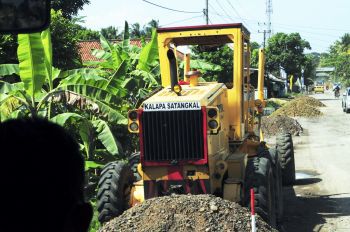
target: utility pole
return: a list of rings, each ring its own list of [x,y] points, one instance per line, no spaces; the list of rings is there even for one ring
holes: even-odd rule
[[[266,8],[267,24],[267,39],[269,39],[271,35],[271,16],[273,12],[272,4],[272,0],[266,0]]]
[[[206,6],[205,7],[207,8],[203,9],[203,13],[206,20],[206,25],[210,24],[209,23],[208,7],[208,1],[210,0],[206,0]]]
[[[263,33],[263,47],[265,50],[266,42],[267,37],[270,38],[268,37],[271,32],[271,30],[267,30],[263,29],[265,30],[260,31],[262,30],[258,30],[258,33]],[[260,23],[257,24],[260,25]],[[265,23],[264,24],[265,26]]]

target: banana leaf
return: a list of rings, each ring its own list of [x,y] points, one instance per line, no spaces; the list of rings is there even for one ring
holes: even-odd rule
[[[18,76],[19,72],[19,68],[18,64],[1,64],[0,67],[0,77],[3,77],[8,75],[17,74]]]
[[[104,51],[105,50],[106,52],[110,52],[112,56],[107,60],[110,60],[110,58],[113,62],[113,66],[115,67],[119,67],[123,60],[122,61],[120,50],[118,50],[102,35],[101,34],[100,39],[101,45]]]
[[[93,153],[93,149],[92,145],[93,141],[93,135],[92,126],[91,122],[84,117],[78,114],[74,113],[63,113],[56,116],[52,118],[51,117],[51,121],[64,127],[72,126],[73,125],[78,129],[79,133],[80,136],[83,142],[86,153],[88,158],[92,157]]]
[[[41,90],[46,78],[47,72],[45,64],[45,54],[42,42],[40,33],[35,33],[31,34],[18,34],[18,42],[19,44],[17,53],[19,61],[20,77],[24,85],[26,91],[34,100],[34,94],[41,91]]]
[[[85,171],[89,171],[90,169],[94,169],[103,167],[105,165],[101,164],[100,164],[94,161],[85,161]]]
[[[53,88],[53,57],[52,50],[51,35],[49,27],[48,29],[47,29],[41,33],[41,39],[44,50],[45,56],[45,62],[47,73],[46,79],[48,80],[50,90],[54,89]]]
[[[142,49],[140,54],[139,61],[138,66],[137,64],[137,69],[142,70],[148,72],[151,70],[151,65],[154,61],[158,59],[158,48],[157,35],[156,30],[153,30],[152,34],[152,38],[150,42]]]
[[[23,82],[14,83],[12,84],[4,81],[0,81],[0,93],[3,94],[8,94],[15,91],[24,90],[24,86]]]
[[[97,132],[97,137],[102,144],[104,145],[108,152],[112,154],[113,155],[118,155],[119,153],[117,142],[109,126],[106,121],[100,120],[93,120],[92,123],[96,132]]]
[[[93,68],[78,68],[80,69],[75,69],[63,71],[60,72],[57,78],[63,79],[72,75],[76,75],[76,74],[92,76],[92,75],[99,76],[106,76],[109,74],[105,71]]]
[[[57,88],[53,91],[47,94],[38,104],[37,109],[39,109],[45,104],[51,101],[51,99],[55,97],[65,102],[74,106],[78,106],[81,108],[91,107],[90,111],[92,111],[98,116],[108,121],[123,125],[127,125],[127,120],[118,110],[111,106],[115,102],[107,102],[109,101],[113,101],[113,99],[117,99],[119,101],[120,99],[105,91],[100,89],[96,89],[95,87],[79,85],[74,86],[65,86],[61,88]],[[66,99],[70,97],[72,99]]]
[[[127,73],[127,62],[124,60],[120,65],[113,75],[111,76],[107,85],[107,87],[121,88],[121,80],[124,80]]]
[[[125,22],[124,31],[123,42],[122,46],[124,51],[127,52],[129,51],[130,41],[129,25],[128,24],[126,20]]]

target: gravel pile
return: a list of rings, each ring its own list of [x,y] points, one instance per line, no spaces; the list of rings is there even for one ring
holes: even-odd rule
[[[286,116],[276,115],[278,116],[274,116],[262,117],[261,126],[263,132],[266,137],[274,136],[280,133],[287,133],[285,132],[291,133],[291,134],[296,136],[301,135],[299,134],[303,132],[303,129],[297,120],[294,119],[287,116]]]
[[[300,101],[305,104],[307,104],[314,107],[325,107],[326,105],[324,104],[319,100],[312,97],[306,96],[300,96],[295,98],[296,101]]]
[[[251,231],[250,218],[249,210],[237,204],[211,195],[174,195],[150,199],[126,211],[120,216],[105,224],[99,232],[134,231],[146,232],[153,231],[165,232],[188,231],[204,232],[215,231],[232,231],[247,232]],[[275,231],[258,216],[257,217],[257,230],[260,232]]]
[[[309,97],[308,97],[302,96],[304,97],[299,97],[291,101],[280,108],[271,114],[272,116],[276,116],[278,115],[294,117],[298,116],[303,117],[315,117],[320,116],[323,114],[322,113],[318,108],[320,105],[319,103],[323,104],[316,99]]]

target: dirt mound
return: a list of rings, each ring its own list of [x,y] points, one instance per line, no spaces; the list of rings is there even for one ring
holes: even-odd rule
[[[174,195],[150,199],[126,211],[120,216],[112,220],[104,225],[100,232],[133,231],[147,232],[150,231],[165,231],[169,232],[184,231],[208,232],[209,231],[237,231],[242,232],[247,231],[251,231],[250,220],[250,215],[249,210],[235,203],[210,195]],[[257,230],[262,232],[266,231],[275,231],[257,215]]]
[[[317,99],[311,100],[313,99],[307,99],[310,97],[304,98],[306,97],[300,97],[291,101],[271,114],[272,116],[276,116],[278,115],[294,117],[298,116],[305,117],[314,117],[321,116],[322,112],[317,108],[318,106],[313,104],[319,104],[315,101],[319,101]],[[311,103],[309,102],[315,102],[313,103],[309,104]],[[319,102],[322,104],[324,103]]]
[[[324,104],[319,100],[312,97],[306,96],[299,96],[295,98],[294,101],[300,101],[305,104],[307,104],[311,106],[318,107],[325,107],[326,105]]]
[[[264,133],[264,135],[268,137],[276,135],[280,133],[287,132],[291,133],[293,135],[298,135],[303,132],[303,129],[297,120],[294,119],[287,116],[283,116],[277,115],[278,116],[274,116],[262,117],[261,127]]]

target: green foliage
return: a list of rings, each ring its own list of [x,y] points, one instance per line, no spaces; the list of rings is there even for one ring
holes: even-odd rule
[[[77,25],[74,20],[69,19],[65,18],[63,13],[60,11],[56,11],[52,10],[51,15],[51,24],[50,26],[52,34],[53,52],[54,56],[53,58],[53,62],[55,66],[61,69],[71,69],[81,67],[81,63],[80,56],[78,50],[77,43],[81,36],[80,31],[81,26]],[[16,56],[17,48],[17,37],[13,35],[5,35],[0,37],[0,64],[11,64],[18,63],[17,54]],[[65,1],[69,5],[76,1]],[[59,4],[66,4],[58,0]]]
[[[30,95],[33,100],[32,104],[34,105],[34,95],[39,92],[40,92],[45,81],[47,73],[47,70],[45,64],[45,51],[44,51],[40,33],[36,33],[32,34],[22,34],[18,35],[18,44],[19,42],[18,50],[18,54],[20,73],[20,78],[24,84],[24,88],[27,94]]]
[[[129,43],[129,33],[124,33],[122,42],[118,43],[111,43],[101,34],[100,40],[102,48],[101,50],[96,49],[91,53],[93,55],[102,60],[102,61],[87,62],[85,65],[95,67],[110,74],[108,84],[108,88],[125,90],[126,95],[121,104],[123,107],[119,109],[124,113],[131,106],[129,105],[135,106],[139,99],[151,91],[154,87],[158,86],[157,80],[159,80],[158,51],[156,30],[154,30],[151,41],[141,49]],[[128,31],[128,24],[126,21],[124,31]]]
[[[305,84],[307,85],[311,84],[311,82],[316,76],[316,69],[319,65],[320,59],[320,54],[318,53],[309,53],[311,54],[306,54],[306,60],[304,66],[304,72]]]
[[[157,20],[152,19],[148,24],[144,26],[143,30],[146,38],[147,36],[148,38],[152,36],[152,31],[157,28],[159,27],[159,21]]]
[[[320,66],[323,67],[335,67],[335,71],[331,74],[332,80],[336,82],[340,82],[340,81],[346,86],[350,86],[350,55],[349,51],[350,47],[350,34],[347,33],[343,36],[332,45],[330,46],[329,53],[326,53],[321,55]]]
[[[121,35],[118,31],[118,29],[113,26],[108,26],[110,27],[102,28],[100,32],[102,36],[109,40],[121,39]]]
[[[51,14],[51,26],[50,26],[52,34],[53,54],[53,65],[58,68],[66,70],[69,69],[77,68],[81,67],[81,63],[80,56],[78,50],[78,38],[77,36],[79,29],[74,22],[74,20],[71,20],[64,17],[61,11],[53,11],[52,9]]]
[[[77,29],[76,39],[77,38],[79,40],[98,40],[100,36],[100,33],[97,31],[90,29],[87,28],[80,25],[76,25]]]
[[[0,64],[7,64],[18,63],[17,56],[16,57],[17,44],[17,40],[16,36],[12,35],[0,35]]]
[[[143,48],[140,54],[139,61],[137,67],[137,69],[142,70],[148,72],[152,70],[150,70],[154,61],[158,59],[158,48],[157,35],[156,30],[153,30],[152,37],[151,41],[145,46]]]
[[[203,78],[207,81],[216,81],[224,83],[232,82],[233,78],[233,50],[226,45],[225,46],[221,46],[209,49],[209,50],[204,49],[198,46],[193,46],[192,51],[194,54],[194,59],[196,59],[204,61],[211,65],[216,65],[212,67],[220,66],[222,68],[217,68],[213,69],[205,70],[205,74]]]
[[[256,42],[251,42],[251,54],[250,67],[254,68],[258,68],[259,56],[259,49],[260,47],[258,43]]]
[[[91,204],[93,208],[93,216],[92,220],[90,224],[89,232],[98,232],[100,227],[100,224],[98,220],[98,212],[95,198],[94,200],[90,201]]]
[[[0,64],[0,77],[6,76],[14,74],[19,74],[19,66],[16,64]]]
[[[281,66],[283,67],[288,75],[293,74],[300,74],[301,68],[305,65],[306,61],[306,57],[304,53],[304,49],[311,49],[309,42],[308,42],[300,37],[299,33],[293,33],[289,34],[281,33],[277,33],[268,40],[268,44],[266,50],[266,67],[269,72],[279,72]]]
[[[98,178],[97,171],[101,166],[112,160],[124,158],[124,153],[118,141],[119,137],[128,145],[127,149],[130,153],[137,144],[132,141],[131,136],[127,134],[127,120],[125,116],[128,109],[136,104],[137,100],[149,93],[158,83],[159,78],[158,59],[158,52],[156,44],[156,34],[152,35],[152,40],[141,49],[135,46],[131,46],[129,42],[129,34],[125,32],[122,43],[112,44],[101,35],[101,44],[103,49],[94,51],[95,55],[105,59],[96,63],[96,68],[85,68],[62,71],[52,66],[55,49],[52,49],[49,30],[42,33],[20,35],[18,53],[20,63],[18,72],[18,65],[0,65],[0,76],[19,72],[22,81],[17,83],[9,83],[5,81],[0,81],[0,112],[1,120],[12,118],[38,116],[47,118],[65,127],[80,145],[82,153],[85,155],[87,180],[86,191],[89,198],[94,196]],[[126,32],[128,27],[126,22]]]
[[[51,5],[52,9],[57,10],[55,11],[61,10],[64,17],[66,18],[70,18],[75,15],[77,15],[78,11],[83,9],[83,6],[90,3],[90,0],[68,0],[70,1],[64,0],[51,0]]]
[[[141,27],[139,23],[134,23],[133,25],[132,23],[130,30],[130,34],[131,38],[140,38],[144,36],[145,34]]]

